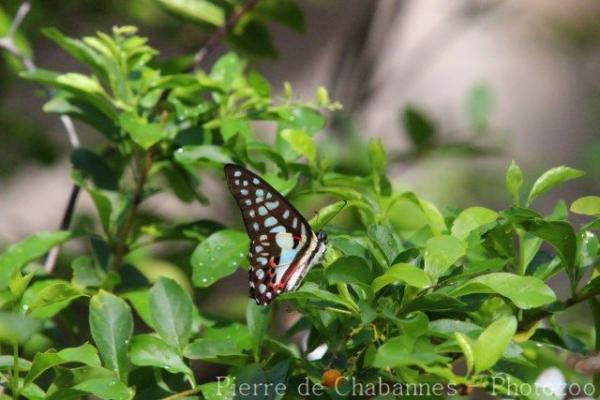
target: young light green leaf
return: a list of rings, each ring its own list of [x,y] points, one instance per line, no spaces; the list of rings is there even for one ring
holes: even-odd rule
[[[507,317],[503,317],[495,321],[484,330],[477,340],[473,349],[475,367],[477,374],[494,366],[501,357],[504,351],[512,340],[517,328],[517,320],[513,315]]]
[[[539,307],[550,303],[556,300],[556,296],[550,287],[548,287],[541,279],[531,276],[522,276],[510,273],[500,272],[477,276],[451,292],[453,296],[462,296],[475,293],[497,293],[509,299],[518,307],[522,309],[527,309]]]
[[[533,200],[542,194],[562,183],[570,180],[578,178],[584,175],[584,172],[579,170],[564,166],[558,166],[547,171],[538,178],[534,184],[528,196],[527,205],[531,204]]]
[[[157,123],[151,123],[131,112],[121,114],[119,118],[120,126],[129,134],[133,141],[145,149],[147,149],[165,137],[165,134],[162,127]]]
[[[285,129],[280,132],[281,137],[290,144],[291,148],[297,153],[306,157],[309,162],[314,165],[316,162],[316,156],[317,152],[316,145],[312,137],[300,130],[290,129]]]
[[[190,164],[192,165],[204,161],[213,161],[221,164],[230,163],[234,163],[228,150],[223,147],[214,145],[201,145],[197,146],[187,145],[178,149],[175,153],[175,159],[182,164]]]
[[[518,207],[520,203],[520,191],[522,186],[523,180],[523,175],[521,169],[515,161],[513,160],[507,170],[506,175],[506,185],[507,189],[511,195],[512,201],[513,206]]]
[[[383,174],[385,172],[386,162],[387,164],[385,150],[381,139],[371,139],[368,145],[368,149],[369,159],[373,173],[379,174]]]
[[[220,125],[220,130],[224,141],[227,141],[234,136],[239,133],[244,137],[248,137],[252,134],[252,130],[249,123],[247,119],[239,118],[222,118]]]
[[[49,369],[63,364],[74,363],[84,364],[90,366],[100,367],[100,360],[96,348],[87,343],[81,346],[73,348],[66,348],[58,352],[51,350],[41,353],[37,353],[34,358],[32,365],[25,379],[24,384],[26,385],[32,382],[36,379],[43,373]]]
[[[398,263],[389,268],[384,274],[378,277],[373,280],[373,289],[376,293],[386,286],[391,284],[406,283],[407,285],[419,288],[424,288],[430,286],[432,283],[429,277],[425,271],[410,264],[404,263]]]
[[[206,287],[210,286],[218,280],[231,274],[240,266],[247,265],[247,253],[249,246],[249,241],[248,236],[244,232],[233,230],[224,230],[214,233],[197,246],[192,255],[191,260],[193,271],[193,282],[196,287]]]
[[[451,232],[453,236],[463,240],[467,239],[471,232],[483,226],[491,224],[496,221],[498,214],[492,210],[482,207],[473,207],[463,210],[454,221]]]
[[[66,231],[58,231],[54,232],[44,232],[35,234],[18,243],[11,246],[0,256],[0,290],[7,288],[10,278],[16,270],[20,270],[23,266],[47,253],[51,248],[68,240],[74,236],[72,232]]]
[[[133,336],[130,349],[130,359],[132,364],[139,366],[151,366],[160,368],[172,373],[182,373],[191,376],[192,372],[182,359],[177,350],[158,337],[152,335],[145,334]]]
[[[426,244],[424,257],[425,263],[425,272],[430,276],[432,281],[436,282],[439,277],[443,275],[446,271],[466,253],[466,246],[465,242],[455,237],[446,235],[442,235],[440,236],[429,239]]]
[[[87,295],[69,284],[65,282],[56,282],[40,290],[35,297],[28,303],[28,307],[30,315],[35,318],[46,319],[51,317],[70,304],[74,299],[85,296]]]
[[[467,367],[466,375],[469,375],[473,369],[474,365],[474,348],[473,350],[474,345],[472,341],[467,336],[460,332],[454,332],[454,336],[462,351],[466,361]]]
[[[600,217],[600,196],[586,196],[578,199],[573,202],[570,207],[571,212],[582,215],[586,215],[591,216]]]
[[[225,12],[223,8],[207,0],[154,0],[168,11],[185,19],[200,23],[207,23],[219,27],[225,23]]]
[[[160,278],[155,284],[150,292],[150,314],[154,328],[164,340],[178,350],[181,351],[188,341],[191,333],[192,315],[193,304],[191,299],[181,286],[173,280],[166,278]]]
[[[128,366],[127,359],[127,353],[133,329],[133,320],[130,308],[125,301],[110,293],[101,290],[99,293],[93,296],[90,302],[90,309],[89,320],[91,333],[102,358],[104,365],[116,373],[123,382],[127,381]]]

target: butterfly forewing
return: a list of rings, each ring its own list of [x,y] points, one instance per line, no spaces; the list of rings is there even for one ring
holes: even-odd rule
[[[305,218],[280,194],[271,186],[255,174],[237,165],[229,164],[224,167],[229,188],[242,213],[246,229],[251,239],[251,245],[249,253],[251,267],[249,272],[250,290],[251,296],[260,304],[268,304],[281,292],[295,289],[312,264],[308,262],[315,254],[320,244]]]

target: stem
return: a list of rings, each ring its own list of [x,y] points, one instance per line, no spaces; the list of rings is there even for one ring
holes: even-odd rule
[[[191,395],[198,393],[201,389],[199,385],[197,387],[180,392],[164,398],[161,400],[172,400],[177,399]]]
[[[13,343],[13,374],[12,379],[11,390],[15,399],[19,399],[19,350],[18,343]]]
[[[128,250],[127,240],[134,222],[137,210],[143,199],[143,192],[152,163],[152,153],[149,151],[145,151],[144,156],[143,165],[138,177],[131,206],[126,217],[125,221],[117,233],[114,241],[115,245],[115,255],[112,267],[112,270],[115,271],[119,269]]]
[[[518,238],[519,252],[519,256],[517,268],[517,274],[521,275],[525,275],[526,271],[525,260],[525,251],[524,246],[525,248],[524,237],[524,232],[520,229],[517,228],[516,231]]]
[[[214,51],[220,41],[225,35],[233,30],[235,26],[241,18],[245,14],[255,7],[259,0],[246,0],[239,10],[232,13],[223,26],[219,27],[207,40],[203,46],[198,50],[194,57],[193,70],[197,70],[205,57],[213,51]]]

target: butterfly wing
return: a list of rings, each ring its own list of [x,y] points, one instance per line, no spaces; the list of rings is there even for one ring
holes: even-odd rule
[[[258,176],[242,167],[228,163],[224,168],[229,188],[241,211],[246,229],[251,239],[251,246],[249,254],[251,267],[249,274],[251,296],[260,304],[268,304],[280,293],[295,289],[312,265],[318,251],[323,247],[305,219],[280,193]]]

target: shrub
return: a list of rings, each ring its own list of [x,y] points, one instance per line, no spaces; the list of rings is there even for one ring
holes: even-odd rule
[[[443,213],[433,204],[414,193],[396,190],[388,177],[385,147],[380,140],[371,140],[366,151],[370,170],[364,174],[344,173],[319,150],[314,138],[325,126],[324,111],[339,108],[321,88],[314,103],[297,101],[288,85],[281,96],[235,52],[224,55],[207,71],[188,72],[189,62],[157,62],[156,52],[131,26],[79,40],[51,28],[44,33],[92,72],[88,74],[32,69],[20,75],[53,90],[44,111],[77,118],[105,137],[99,149],[77,148],[71,153],[73,183],[87,193],[95,206],[94,219],[61,231],[37,233],[6,249],[0,257],[0,380],[12,398],[75,398],[90,395],[108,399],[182,398],[196,395],[205,398],[283,398],[298,398],[311,394],[332,398],[367,397],[427,389],[438,398],[479,388],[491,393],[533,398],[525,392],[545,368],[557,365],[567,372],[562,355],[572,353],[584,356],[595,351],[592,328],[580,332],[558,323],[555,318],[580,302],[588,302],[599,325],[597,262],[600,198],[587,196],[572,203],[571,212],[594,217],[580,228],[569,223],[569,209],[561,201],[548,216],[530,208],[538,196],[583,173],[567,167],[552,168],[537,179],[524,198],[522,172],[514,162],[506,172],[506,185],[513,203],[501,211],[478,206]],[[162,193],[171,193],[184,203],[219,202],[202,183],[207,175],[215,175],[222,186],[222,164],[231,162],[251,167],[293,202],[309,197],[321,207],[310,223],[329,232],[330,246],[321,265],[313,268],[297,291],[281,295],[273,306],[261,307],[248,299],[245,322],[207,314],[198,304],[214,284],[247,265],[248,238],[243,230],[227,227],[222,219],[179,222],[165,219],[139,206]],[[154,279],[147,268],[159,267],[150,254],[161,242],[183,251],[192,269]],[[53,248],[72,239],[86,244],[70,261],[67,273],[45,270],[36,261]],[[278,305],[286,301],[300,316],[285,332],[271,325]],[[559,274],[570,281],[570,293],[560,300],[546,282]],[[276,131],[266,139],[257,134],[255,121],[266,121]],[[220,377],[200,374],[209,363],[223,366]],[[586,386],[585,377],[568,372],[569,381]],[[300,346],[295,338],[299,333],[307,340]]]

